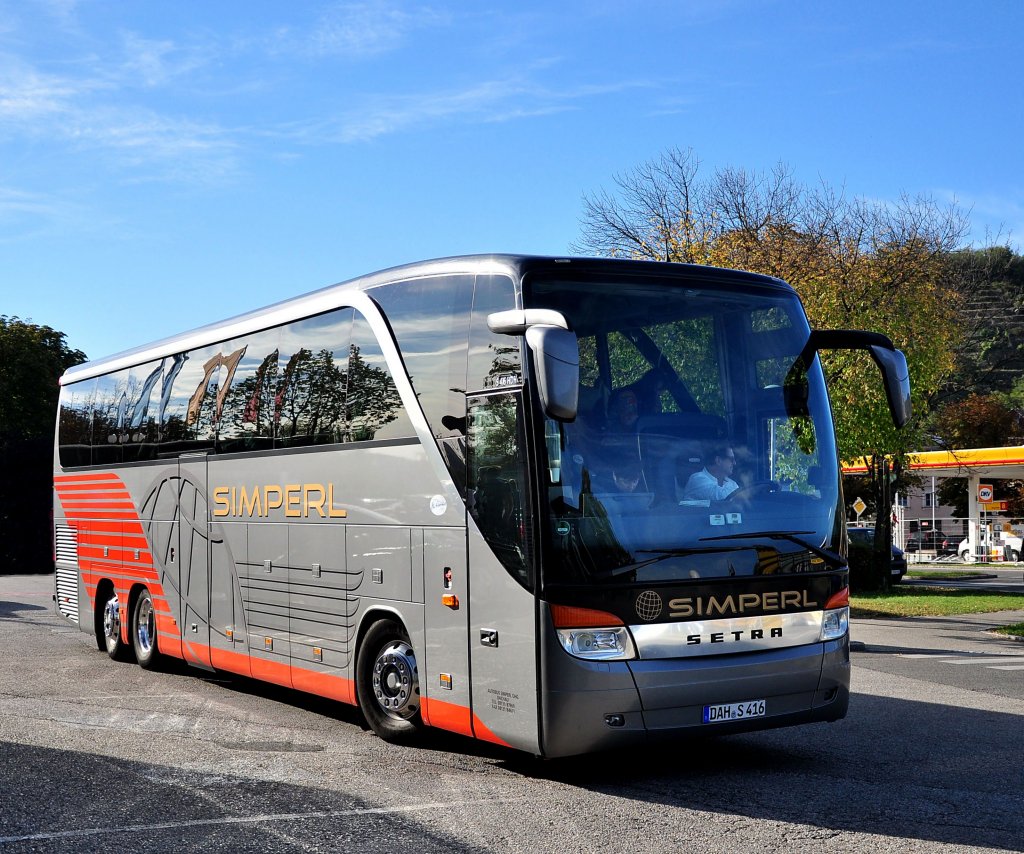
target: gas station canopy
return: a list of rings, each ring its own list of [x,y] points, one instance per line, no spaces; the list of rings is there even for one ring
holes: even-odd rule
[[[941,477],[960,477],[968,479],[969,516],[971,521],[969,538],[973,546],[977,541],[976,524],[982,509],[998,509],[979,503],[979,488],[992,480],[1009,479],[1024,479],[1024,446],[996,448],[917,452],[909,455],[909,469],[917,473]],[[868,470],[867,462],[862,458],[842,466],[843,475],[867,474]]]

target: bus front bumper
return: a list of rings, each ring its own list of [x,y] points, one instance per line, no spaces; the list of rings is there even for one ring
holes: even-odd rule
[[[645,743],[653,739],[732,733],[820,721],[835,721],[845,716],[849,701],[850,672],[849,635],[838,640],[761,652],[673,659],[591,662],[571,657],[555,644],[545,644],[542,743],[545,757],[574,755],[594,750],[622,748]],[[744,703],[764,700],[764,716],[705,724],[705,706]]]

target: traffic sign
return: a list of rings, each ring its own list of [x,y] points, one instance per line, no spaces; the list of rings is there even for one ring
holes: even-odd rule
[[[867,509],[867,506],[861,497],[857,497],[852,505],[854,510],[858,517]]]

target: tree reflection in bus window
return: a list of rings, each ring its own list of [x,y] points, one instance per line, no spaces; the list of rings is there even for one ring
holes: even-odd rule
[[[528,553],[531,531],[525,470],[524,450],[525,438],[520,407],[516,396],[503,394],[470,398],[468,410],[468,472],[469,508],[483,535],[507,571],[523,585],[528,587],[530,580]]]
[[[111,465],[121,463],[123,459],[123,443],[126,437],[124,428],[128,402],[128,388],[129,373],[128,369],[114,373],[98,377],[93,415],[92,444],[92,464]]]
[[[237,367],[224,405],[218,432],[218,452],[233,452],[268,449],[273,447],[276,423],[274,406],[277,389],[280,342],[279,329],[270,329],[247,336],[245,340],[245,352]]]
[[[59,422],[59,452],[60,464],[64,467],[89,465],[91,461],[92,422],[96,384],[96,379],[90,379],[66,386],[62,389]]]
[[[131,368],[127,389],[127,409],[124,427],[125,434],[124,457],[125,462],[149,460],[156,458],[159,429],[159,410],[158,406],[162,366],[160,362],[151,362]]]
[[[277,423],[277,445],[284,447],[336,443],[346,440],[346,403],[348,387],[348,366],[353,314],[352,309],[341,309],[290,324],[282,330],[282,362],[274,404]]]
[[[354,324],[348,366],[348,390],[347,405],[349,442],[412,437],[414,432],[379,345],[367,321],[357,313]]]

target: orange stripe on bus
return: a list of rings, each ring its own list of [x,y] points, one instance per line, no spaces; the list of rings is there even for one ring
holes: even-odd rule
[[[429,726],[473,737],[473,717],[469,708],[462,706],[426,697],[421,697],[421,713],[424,723]]]
[[[291,668],[291,677],[294,688],[313,694],[353,705],[356,703],[355,688],[353,680],[327,673],[313,671],[293,666]]]

